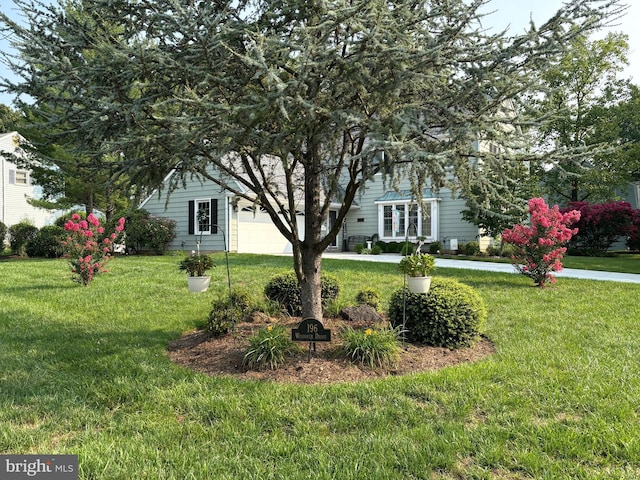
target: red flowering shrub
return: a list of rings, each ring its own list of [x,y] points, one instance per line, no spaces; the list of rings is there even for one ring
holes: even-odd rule
[[[568,247],[578,253],[590,255],[600,255],[606,252],[619,237],[626,237],[631,235],[634,216],[634,210],[628,202],[609,202],[598,204],[592,204],[585,202],[572,202],[560,212],[565,213],[574,209],[581,213],[580,219],[575,225],[578,229],[578,233],[570,240]]]
[[[65,250],[65,255],[69,260],[73,276],[73,280],[85,286],[89,284],[97,273],[106,271],[105,265],[111,257],[111,250],[113,242],[124,228],[124,218],[120,218],[114,233],[107,235],[99,220],[92,214],[88,215],[86,220],[82,220],[78,214],[74,214],[71,219],[63,226],[69,233],[66,240],[62,242]]]
[[[640,250],[640,210],[635,210],[633,213],[633,217],[627,235],[627,246],[629,249],[637,251]]]
[[[516,225],[511,229],[506,229],[502,235],[503,241],[515,246],[515,252],[512,258],[512,262],[518,271],[532,279],[536,285],[543,287],[547,281],[554,283],[556,279],[549,272],[560,271],[562,267],[561,260],[566,249],[563,245],[567,242],[577,233],[578,229],[568,227],[580,219],[580,211],[572,210],[562,214],[557,205],[550,209],[542,198],[534,198],[529,201],[529,213],[531,217],[531,226]]]

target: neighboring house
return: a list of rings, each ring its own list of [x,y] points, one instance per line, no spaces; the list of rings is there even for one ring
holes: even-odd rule
[[[154,192],[139,206],[155,216],[176,220],[176,237],[169,247],[170,250],[194,250],[199,246],[202,251],[220,251],[224,249],[241,253],[292,253],[292,246],[279,232],[265,211],[210,182],[187,180],[186,188],[174,190],[167,198],[166,190]],[[421,206],[411,200],[408,182],[400,187],[405,190],[396,191],[382,183],[382,175],[377,175],[356,199],[332,248],[338,250],[352,250],[355,243],[362,243],[367,239],[402,242],[409,233],[409,240],[414,242],[417,236],[424,236],[426,244],[439,240],[445,250],[458,243],[480,240],[479,228],[462,220],[460,212],[465,208],[465,200],[452,196],[451,191],[443,189],[436,194],[425,188]],[[339,205],[329,212],[329,224],[336,219]],[[299,226],[302,235],[304,228],[303,214],[301,210]],[[489,239],[480,239],[483,247],[488,244]],[[198,212],[205,214],[199,218]]]
[[[56,215],[49,211],[32,206],[28,202],[28,198],[39,198],[41,194],[41,189],[32,183],[30,170],[20,168],[10,160],[12,154],[18,155],[22,154],[17,144],[20,137],[17,132],[0,133],[0,174],[1,178],[0,193],[0,221],[9,227],[24,220],[32,222],[36,227],[40,228],[53,222]]]

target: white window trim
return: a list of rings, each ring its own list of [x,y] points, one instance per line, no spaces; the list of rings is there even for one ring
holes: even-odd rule
[[[410,200],[396,200],[394,201],[387,201],[375,202],[378,206],[378,236],[381,241],[400,241],[406,239],[406,232],[399,236],[384,236],[384,206],[408,205],[417,203]],[[425,242],[429,243],[438,240],[438,214],[439,202],[437,198],[426,198],[422,200],[424,205],[431,204],[431,228],[432,234],[429,236],[425,236]],[[417,235],[409,235],[408,239],[412,241],[416,241],[418,237],[422,236],[422,222],[421,220],[417,226]],[[409,222],[409,209],[405,209],[405,227]],[[418,217],[422,219],[422,207],[418,204]]]
[[[194,235],[211,235],[211,231],[212,229],[211,225],[212,203],[210,198],[203,199],[194,199],[194,216],[195,214],[194,222]],[[200,203],[209,203],[209,230],[200,231],[199,226],[198,214],[199,208],[198,208]]]

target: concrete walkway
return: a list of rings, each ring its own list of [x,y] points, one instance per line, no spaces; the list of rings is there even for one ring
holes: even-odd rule
[[[570,269],[565,269],[555,274],[558,277],[620,282],[633,283],[640,283],[640,274],[617,273],[588,270]],[[507,263],[498,263],[478,261],[447,259],[436,258],[436,266],[446,268],[455,268],[498,272],[507,273],[518,273],[512,265]],[[350,260],[375,262],[390,263],[399,263],[401,257],[397,254],[365,255],[361,255],[351,252],[324,252],[323,258],[345,259]]]

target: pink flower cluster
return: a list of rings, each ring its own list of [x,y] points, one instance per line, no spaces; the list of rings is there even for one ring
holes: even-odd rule
[[[90,213],[84,221],[78,214],[73,214],[71,218],[63,227],[70,233],[66,240],[62,242],[65,249],[65,255],[69,260],[74,280],[86,286],[91,282],[97,273],[106,272],[105,265],[111,257],[111,250],[113,242],[124,229],[125,218],[120,218],[115,228],[115,232],[99,240],[106,230],[101,226],[98,218]]]
[[[520,272],[529,277],[539,286],[543,287],[547,281],[554,283],[556,279],[550,273],[562,270],[561,260],[567,248],[561,246],[566,243],[578,232],[578,228],[569,228],[580,219],[580,211],[572,210],[562,213],[557,206],[550,208],[542,198],[534,198],[529,201],[530,226],[516,225],[511,229],[506,229],[502,235],[503,241],[516,246],[516,252],[512,257],[513,264]]]

